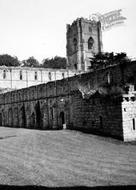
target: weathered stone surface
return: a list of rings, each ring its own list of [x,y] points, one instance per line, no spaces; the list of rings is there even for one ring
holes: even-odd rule
[[[24,88],[45,83],[52,81],[58,80],[72,76],[74,76],[77,72],[78,71],[64,69],[60,69],[42,68],[24,67],[12,67],[0,66],[0,88],[3,89],[3,92],[10,91],[16,89]],[[5,73],[5,77],[4,78],[3,73]],[[36,78],[35,76],[36,74]],[[50,76],[52,77],[49,77]]]
[[[94,56],[93,55],[101,52],[102,50],[102,38],[101,27],[99,22],[93,21],[87,19],[81,18],[76,19],[71,25],[67,25],[67,51],[68,65],[70,69],[75,69],[81,71],[86,71],[88,70],[88,66],[90,66],[90,58]]]
[[[78,84],[82,85],[86,84],[89,86],[90,90],[95,88],[97,93],[99,91],[99,87],[103,84],[107,83],[107,72],[112,73],[112,83],[118,85],[118,86],[122,85],[122,78],[124,79],[124,83],[128,86],[127,82],[128,78],[132,76],[132,74],[135,79],[136,65],[135,61],[130,63],[131,64],[126,65],[124,69],[123,76],[118,64],[114,66],[110,66],[104,69],[102,68],[96,71],[53,82],[49,82],[49,83],[22,89],[6,93],[0,95],[0,123],[2,126],[21,127],[39,129],[61,129],[65,123],[66,127],[72,129],[87,130],[96,133],[109,135],[124,139],[124,141],[136,140],[136,128],[135,124],[136,112],[136,106],[135,93],[134,89],[131,84],[128,94],[121,95],[112,94],[108,95],[101,95],[98,93],[89,97],[88,99],[83,99],[82,95],[78,88],[79,88]]]

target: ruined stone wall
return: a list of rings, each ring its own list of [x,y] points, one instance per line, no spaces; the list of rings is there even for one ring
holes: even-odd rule
[[[71,100],[72,104],[72,112],[71,116],[72,116],[71,122],[72,120],[71,130],[72,128],[76,129],[94,133],[98,134],[102,134],[116,137],[122,139],[123,139],[122,120],[122,109],[121,104],[122,100],[120,98],[102,97],[98,95],[99,96],[94,96],[88,99],[83,99],[80,93],[74,93]]]
[[[125,95],[123,96],[122,109],[122,114],[123,120],[122,118],[123,124],[123,133],[124,141],[129,141],[136,140],[136,97],[134,95],[130,94],[129,95]]]
[[[131,64],[128,66],[126,66],[123,72],[118,65],[105,68],[92,72],[57,81],[30,87],[6,93],[0,95],[0,126],[21,127],[39,129],[61,129],[65,123],[67,128],[74,129],[87,130],[91,132],[110,135],[123,139],[126,134],[126,140],[128,133],[128,129],[125,132],[125,128],[130,128],[124,112],[123,111],[124,107],[124,102],[121,97],[123,96],[116,94],[110,95],[106,94],[100,94],[99,89],[103,87],[105,83],[122,85],[122,81],[127,81],[129,77],[134,73],[136,68],[135,64]],[[132,117],[131,122],[132,123],[136,117],[135,113],[135,106],[136,102],[134,99],[133,103],[127,103],[126,106],[128,116],[131,112]],[[79,86],[87,87],[96,92],[88,98],[83,98],[83,94],[79,91]],[[130,133],[129,140],[133,135],[133,140],[136,135],[133,130],[131,135]],[[134,92],[131,87],[130,95]]]
[[[23,67],[11,67],[1,66],[0,69],[0,88],[5,89],[5,88],[12,89],[16,89],[25,88],[30,86],[37,85],[48,82],[58,80],[69,77],[73,76],[78,73],[73,70],[61,69],[42,68]]]

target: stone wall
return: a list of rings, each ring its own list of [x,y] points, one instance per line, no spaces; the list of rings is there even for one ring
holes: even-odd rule
[[[135,76],[132,77],[136,70],[136,66],[135,62],[134,62],[124,67],[124,71],[119,65],[113,65],[106,68],[102,68],[96,71],[83,74],[72,77],[65,79],[38,85],[10,92],[4,94],[0,94],[0,125],[4,126],[17,127],[21,127],[39,129],[62,129],[65,123],[67,128],[72,129],[76,129],[88,131],[95,133],[104,134],[117,137],[126,140],[135,139],[136,135],[134,123],[136,117],[135,106],[136,102],[134,98],[132,103],[132,101],[125,103],[123,96],[130,96],[135,97],[134,85],[131,80],[131,86],[127,81],[133,78],[135,82]],[[92,93],[89,97],[85,98],[79,89],[79,87],[88,88]],[[127,86],[128,92],[123,91],[124,95],[115,91],[117,89],[122,88]],[[111,86],[116,87],[111,95],[112,90]],[[105,84],[110,86],[111,87],[106,89]],[[129,130],[133,127],[133,131]],[[129,119],[131,120],[129,123]]]
[[[129,141],[136,140],[136,97],[134,95],[130,94],[128,95],[124,95],[123,98],[122,107],[123,127],[123,133],[124,141]]]
[[[73,76],[78,73],[73,70],[61,69],[56,69],[40,68],[22,67],[9,67],[1,66],[0,69],[0,90],[1,88],[3,89],[7,88],[8,89],[16,89],[25,88],[30,86],[37,85],[48,82],[58,80],[69,77]]]

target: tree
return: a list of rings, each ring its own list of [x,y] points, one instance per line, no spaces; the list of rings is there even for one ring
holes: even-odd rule
[[[66,69],[66,58],[64,57],[55,56],[55,57],[50,59],[48,58],[47,58],[42,61],[43,63],[43,65],[41,65],[45,68],[49,68],[60,69]]]
[[[2,65],[9,66],[19,66],[20,64],[20,63],[17,57],[13,57],[7,54],[2,54],[4,55],[0,55],[0,66],[4,66]]]
[[[22,61],[23,65],[23,67],[39,67],[39,62],[32,56],[27,59]]]
[[[128,62],[130,62],[130,60],[127,56],[126,53],[122,52],[123,53],[118,53],[114,54],[113,52],[109,53],[105,52],[107,53],[103,53],[95,54],[93,58],[91,58],[91,65],[93,66],[89,67],[90,69],[105,65],[105,66],[109,65],[118,64],[116,63],[120,64],[124,64],[124,65]]]

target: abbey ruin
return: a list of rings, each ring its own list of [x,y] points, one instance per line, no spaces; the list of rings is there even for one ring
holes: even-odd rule
[[[132,61],[124,64],[117,62],[106,65],[101,65],[97,68],[93,68],[88,72],[88,68],[91,64],[90,59],[94,53],[100,53],[102,50],[102,43],[100,23],[81,18],[76,20],[72,24],[67,26],[67,47],[68,69],[74,69],[82,72],[74,76],[65,78],[61,80],[55,80],[46,84],[42,84],[5,93],[0,95],[0,126],[32,128],[35,129],[61,129],[64,127],[68,129],[75,129],[92,132],[93,133],[116,137],[125,141],[131,141],[136,139],[136,82],[136,61]]]

